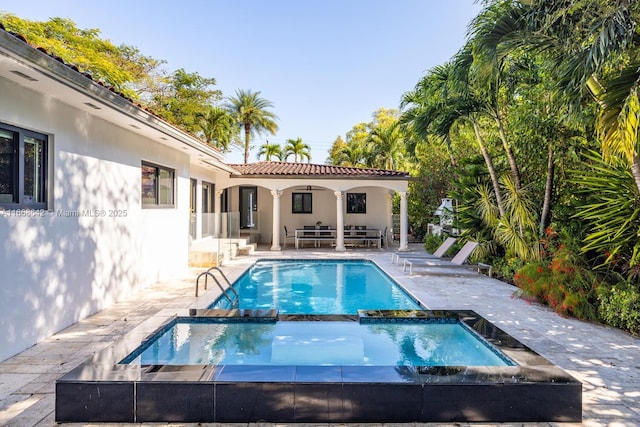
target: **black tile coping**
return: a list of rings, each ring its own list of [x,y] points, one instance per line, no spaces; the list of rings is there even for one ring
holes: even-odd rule
[[[56,381],[56,422],[273,422],[290,423],[367,422],[382,423],[415,422],[580,422],[582,418],[582,385],[567,373],[472,311],[460,310],[447,311],[427,310],[360,311],[358,316],[328,315],[278,315],[275,310],[182,310],[170,316],[152,319]],[[518,365],[495,367],[435,366],[263,366],[213,365],[147,366],[118,364],[157,332],[169,326],[179,318],[188,318],[192,321],[245,321],[312,320],[323,321],[348,320],[364,322],[461,322]]]

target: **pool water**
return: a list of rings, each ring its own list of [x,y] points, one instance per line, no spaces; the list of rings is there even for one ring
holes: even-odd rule
[[[435,422],[449,424],[460,422],[582,422],[582,385],[574,378],[474,312],[466,310],[427,310],[418,304],[371,262],[258,262],[232,286],[240,292],[239,304],[231,306],[218,302],[214,308],[185,308],[169,318],[161,313],[56,381],[56,422],[159,423],[249,423],[262,422],[286,424],[387,423]]]
[[[217,299],[209,308],[275,309],[284,314],[356,314],[359,309],[421,309],[420,305],[405,292],[399,285],[372,262],[363,260],[279,260],[275,261],[259,261],[240,277],[233,285],[239,295],[239,299],[234,307],[224,296]]]
[[[263,365],[330,366],[507,366],[512,364],[504,355],[500,356],[483,340],[459,322],[439,323],[414,322],[410,323],[380,322],[362,324],[355,321],[324,321],[230,322],[225,321],[205,322],[195,322],[184,319],[177,322],[153,339],[123,363],[146,365]]]

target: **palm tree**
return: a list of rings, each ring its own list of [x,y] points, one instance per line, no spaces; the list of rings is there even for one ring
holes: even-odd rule
[[[618,161],[622,160],[628,167],[635,184],[636,191],[640,194],[640,158],[638,154],[640,103],[637,90],[640,85],[640,62],[638,52],[640,40],[637,36],[637,23],[640,18],[640,3],[636,1],[620,0],[563,1],[542,0],[535,2],[503,2],[500,13],[489,20],[489,29],[476,38],[483,51],[495,57],[510,55],[513,51],[523,50],[535,54],[544,53],[551,64],[552,76],[558,89],[551,98],[560,98],[575,111],[583,110],[585,95],[594,97],[600,110],[595,126],[601,141],[601,155],[609,164],[618,166]],[[540,220],[540,234],[548,221],[552,182],[554,170],[553,156],[554,148],[549,142],[548,170],[544,204]],[[605,203],[604,206],[615,206],[615,215],[624,216],[618,204]],[[618,236],[621,230],[611,227],[610,236]],[[560,140],[566,140],[561,129]],[[598,224],[592,217],[583,217]],[[606,216],[606,212],[600,210],[601,215]],[[595,232],[590,238],[599,234]]]
[[[364,150],[361,144],[357,141],[352,141],[352,142],[345,144],[337,151],[333,164],[338,166],[357,167],[364,166],[363,162]]]
[[[464,88],[474,99],[481,113],[491,119],[496,125],[511,171],[516,188],[520,188],[521,184],[520,174],[512,147],[507,138],[504,124],[504,120],[500,105],[500,93],[504,91],[501,82],[500,70],[504,67],[504,64],[495,64],[493,59],[477,48],[477,41],[473,38],[456,56],[456,74],[465,84]]]
[[[586,93],[590,93],[597,102],[600,109],[596,129],[601,139],[603,157],[615,164],[616,158],[624,159],[631,171],[637,188],[640,193],[640,159],[638,152],[640,105],[638,90],[640,83],[640,60],[638,54],[640,39],[637,35],[637,23],[640,19],[640,2],[628,0],[569,0],[560,2],[552,0],[539,0],[535,2],[511,2],[511,7],[494,24],[496,31],[503,33],[487,38],[503,50],[522,48],[535,52],[551,52],[556,59],[555,68],[557,81],[571,105],[580,106]]]
[[[376,127],[371,132],[368,139],[369,147],[369,152],[371,155],[371,167],[381,168],[390,170],[397,166],[399,159],[402,155],[401,149],[403,138],[401,130],[397,120],[388,124]]]
[[[402,101],[410,108],[401,116],[401,121],[412,128],[414,134],[425,140],[431,134],[446,140],[456,122],[466,122],[472,125],[479,149],[483,157],[490,176],[495,197],[500,216],[504,216],[505,212],[498,176],[481,131],[480,118],[484,110],[483,103],[478,101],[471,92],[464,90],[467,75],[461,72],[461,68],[457,67],[457,62],[455,57],[451,62],[446,63],[429,71],[416,86],[415,90],[418,94],[410,94]]]
[[[234,125],[234,121],[228,111],[222,108],[214,106],[209,106],[204,114],[201,118],[199,123],[205,140],[208,144],[220,149],[224,152],[229,151],[229,146],[236,132],[236,128]]]
[[[261,146],[258,155],[258,159],[263,156],[264,156],[267,161],[271,161],[274,156],[278,161],[282,160],[282,156],[283,154],[281,146],[278,144],[271,144],[267,141],[264,145]]]
[[[428,130],[419,127],[429,124],[431,119],[424,119],[430,117],[437,113],[437,103],[425,102],[426,95],[422,89],[424,79],[418,83],[417,89],[404,93],[401,100],[401,109],[405,109],[399,120],[400,125],[404,133],[408,136],[405,141],[406,151],[408,155],[414,154],[419,140],[429,141],[429,138],[424,139],[424,135],[431,134]],[[455,170],[458,166],[458,162],[454,152],[451,138],[449,132],[442,138],[440,138],[445,145],[448,154],[450,162]],[[438,66],[430,71],[430,75],[433,75]],[[423,89],[428,91],[428,87]]]
[[[253,92],[250,90],[236,90],[235,98],[230,98],[227,107],[236,121],[244,130],[244,163],[248,164],[251,137],[257,134],[261,134],[266,131],[274,135],[278,128],[276,121],[278,116],[266,109],[273,107],[273,103],[260,97],[260,92]]]
[[[294,161],[297,162],[301,160],[306,158],[308,162],[311,160],[310,147],[308,144],[303,143],[301,137],[296,139],[287,139],[285,147],[285,160],[291,155],[295,156],[294,157]]]

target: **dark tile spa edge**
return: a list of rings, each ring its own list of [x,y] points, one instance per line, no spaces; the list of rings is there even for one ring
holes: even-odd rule
[[[472,311],[431,311],[427,310],[361,311],[358,316],[278,316],[274,310],[184,310],[173,316],[151,319],[116,343],[56,381],[56,422],[306,422],[322,423],[333,422],[522,422],[531,421],[580,422],[582,414],[582,385],[567,373]],[[125,365],[119,363],[150,337],[179,317],[202,321],[224,319],[237,321],[318,320],[350,320],[364,322],[388,321],[409,322],[442,322],[459,321],[519,365],[499,367],[423,366],[283,366],[207,365]]]

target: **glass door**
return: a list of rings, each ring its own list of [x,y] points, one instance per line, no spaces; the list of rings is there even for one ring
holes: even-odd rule
[[[190,211],[189,234],[192,239],[196,239],[196,195],[197,183],[196,179],[190,178]]]
[[[240,229],[251,229],[256,227],[257,197],[257,187],[240,187],[240,201],[239,205],[240,211]]]
[[[213,211],[214,203],[214,184],[203,181],[202,184],[202,205],[203,215],[202,236],[208,236],[214,233],[214,215]]]

